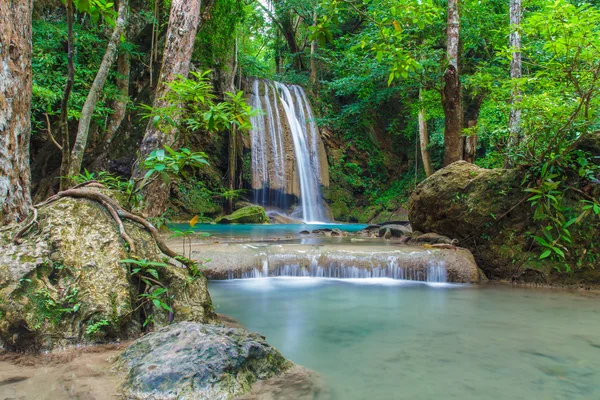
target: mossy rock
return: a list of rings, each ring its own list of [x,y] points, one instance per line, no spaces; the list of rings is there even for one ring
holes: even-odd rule
[[[590,216],[580,224],[571,225],[573,243],[569,248],[566,260],[560,261],[547,259],[539,262],[540,255],[543,251],[533,239],[533,235],[540,235],[541,225],[533,219],[533,209],[526,199],[527,193],[523,184],[527,169],[485,169],[463,161],[459,161],[441,169],[420,184],[410,196],[408,204],[410,222],[414,231],[438,233],[460,241],[460,245],[469,248],[473,253],[479,265],[488,278],[516,281],[526,281],[533,275],[539,282],[539,274],[530,274],[528,270],[537,269],[547,284],[588,285],[600,285],[600,271],[595,267],[600,257],[600,249],[594,245],[595,237],[600,230],[600,222],[597,217]],[[581,211],[581,200],[575,192],[568,192],[563,204],[576,212]],[[587,183],[588,189],[594,192],[593,196],[600,197],[600,185]],[[575,187],[582,185],[578,177],[569,177],[569,185]]]
[[[178,218],[191,217],[198,215],[213,218],[222,213],[222,207],[220,203],[215,202],[214,193],[203,184],[199,182],[192,181],[190,182],[182,182],[174,186],[173,191],[173,196],[170,200],[172,211]]]
[[[338,200],[330,205],[331,212],[334,220],[344,222],[350,222],[350,210],[348,206],[345,202]]]
[[[235,211],[229,215],[220,217],[215,220],[216,223],[221,224],[248,223],[249,224],[262,224],[269,223],[269,219],[267,216],[264,208],[260,206],[253,205],[251,206],[247,206]]]
[[[100,204],[86,199],[63,198],[39,209],[38,222],[23,239],[22,244],[15,244],[10,240],[18,228],[5,232],[0,240],[0,340],[5,347],[14,350],[47,350],[58,346],[132,338],[141,334],[142,324],[140,310],[135,310],[139,287],[132,277],[127,267],[120,260],[132,257],[119,233],[117,224]],[[172,306],[175,312],[171,319],[207,322],[216,320],[204,277],[191,281],[186,270],[173,265],[158,270],[160,279],[174,297]],[[169,260],[158,250],[155,240],[141,225],[125,220],[125,229],[136,245],[136,257],[153,261],[164,262]],[[146,312],[156,314],[155,325],[167,324],[169,318],[150,309]],[[102,325],[96,332],[90,327]]]
[[[240,329],[186,322],[168,326],[149,334],[138,340],[125,350],[117,362],[118,367],[127,373],[123,389],[125,397],[129,399],[145,399],[150,398],[173,399],[232,399],[249,392],[255,383],[283,374],[294,365],[267,343],[263,336]]]

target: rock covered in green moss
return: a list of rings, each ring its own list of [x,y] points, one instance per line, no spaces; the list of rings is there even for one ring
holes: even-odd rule
[[[141,311],[136,309],[139,286],[121,260],[131,258],[115,222],[104,208],[94,201],[83,199],[63,198],[39,209],[38,222],[23,239],[22,244],[14,244],[11,240],[16,230],[4,232],[0,240],[0,340],[7,348],[15,350],[42,350],[65,345],[136,337],[142,331]],[[158,269],[159,278],[173,297],[172,306],[175,312],[169,319],[208,322],[216,319],[208,293],[206,280],[203,276],[191,281],[186,269],[170,266]],[[138,258],[154,261],[165,261],[150,233],[138,224],[125,220],[124,227],[135,243]],[[154,319],[157,325],[168,323],[169,318],[164,311]]]
[[[254,205],[241,208],[235,211],[231,214],[226,216],[219,217],[215,222],[221,224],[243,223],[258,224],[269,223],[269,219],[263,207]]]
[[[220,203],[215,202],[215,198],[214,191],[209,189],[204,183],[196,181],[188,182],[184,181],[173,186],[173,197],[169,200],[174,212],[179,220],[185,217],[190,218],[194,216],[199,215],[206,217],[214,218],[222,212],[222,207]]]
[[[459,245],[469,248],[473,253],[478,264],[489,278],[541,283],[572,284],[600,284],[600,272],[594,267],[599,254],[594,242],[600,229],[600,220],[589,217],[584,223],[571,225],[573,243],[569,248],[566,260],[562,262],[539,258],[542,251],[532,235],[542,235],[540,223],[533,219],[534,208],[526,200],[523,183],[527,171],[523,169],[485,169],[460,160],[440,170],[420,184],[411,195],[408,203],[410,223],[415,231],[438,233],[459,241]],[[566,193],[564,200],[565,206],[573,210],[581,210],[582,204],[576,193]],[[592,191],[596,190],[596,196],[600,195],[600,186],[586,183]],[[576,187],[581,184],[577,177],[571,177],[570,185]],[[565,273],[566,265],[571,269],[572,273]],[[589,140],[584,143],[594,142]]]
[[[230,328],[188,322],[184,322],[164,327],[139,339],[123,352],[118,362],[119,367],[128,373],[123,388],[125,397],[131,399],[159,398],[164,399],[207,399],[220,400],[231,399],[250,391],[254,383],[282,374],[293,366],[274,348],[269,345],[263,336],[242,329]]]

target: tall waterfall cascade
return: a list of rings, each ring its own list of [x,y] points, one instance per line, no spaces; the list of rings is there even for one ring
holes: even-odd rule
[[[255,79],[249,83],[250,104],[261,112],[251,118],[252,127],[251,136],[251,160],[252,186],[254,193],[254,202],[264,206],[272,206],[287,211],[295,200],[299,201],[299,216],[306,222],[323,222],[328,220],[321,192],[321,186],[329,186],[329,178],[325,149],[318,130],[310,103],[302,87],[295,85],[287,85],[277,82]]]

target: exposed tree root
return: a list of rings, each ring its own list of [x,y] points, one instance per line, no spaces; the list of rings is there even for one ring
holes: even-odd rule
[[[60,192],[41,203],[34,206],[32,219],[25,227],[18,231],[13,240],[14,243],[20,244],[20,239],[37,221],[38,209],[65,197],[80,198],[91,200],[101,204],[108,212],[118,225],[120,236],[128,244],[130,254],[135,254],[136,250],[135,244],[126,231],[123,222],[124,218],[135,222],[143,226],[151,235],[157,244],[160,251],[164,254],[179,261],[189,267],[194,262],[184,257],[183,257],[168,247],[161,237],[159,232],[152,224],[142,217],[132,213],[124,209],[112,198],[89,188],[106,188],[96,181],[89,181]]]
[[[38,212],[36,207],[33,207],[33,214],[30,222],[27,223],[23,228],[18,231],[12,241],[16,244],[20,244],[20,238],[35,224],[37,224],[37,220]]]

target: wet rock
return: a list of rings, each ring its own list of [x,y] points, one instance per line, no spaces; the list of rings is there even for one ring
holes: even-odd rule
[[[267,214],[269,218],[271,223],[276,224],[298,224],[302,223],[302,220],[285,215],[280,213],[268,211]]]
[[[150,398],[171,399],[204,399],[221,400],[230,399],[250,392],[254,384],[282,374],[292,368],[293,364],[287,360],[274,348],[269,345],[263,336],[242,329],[230,328],[187,322],[183,322],[162,328],[139,339],[124,351],[117,363],[120,369],[126,371],[127,375],[123,387],[123,395],[129,399],[146,399]]]
[[[328,236],[331,236],[332,229],[328,228],[323,228],[321,229],[316,229],[312,231],[312,234],[320,234]]]
[[[335,237],[344,237],[348,236],[348,232],[340,230],[341,229],[335,228],[331,230],[330,235],[330,236]]]
[[[302,230],[304,231],[300,231],[299,234],[302,235],[310,235],[310,232],[307,230]]]
[[[362,236],[366,236],[370,237],[373,235],[378,235],[379,229],[382,227],[379,225],[371,224],[373,225],[369,225],[361,230],[357,232],[357,235]]]
[[[451,245],[456,242],[446,236],[433,233],[425,233],[427,234],[422,234],[413,239],[414,242],[418,243],[441,244],[446,244]]]
[[[38,223],[24,238],[22,244],[15,244],[10,240],[16,231],[3,232],[0,237],[0,342],[10,350],[44,350],[66,345],[94,342],[100,342],[137,337],[141,331],[142,322],[140,312],[133,312],[138,294],[138,284],[133,280],[127,266],[119,261],[131,257],[114,221],[104,208],[92,200],[64,198],[39,209]],[[204,276],[190,282],[187,269],[170,266],[157,269],[160,279],[169,289],[175,314],[170,316],[166,312],[156,313],[155,324],[159,326],[169,323],[169,319],[207,322],[216,320]],[[138,224],[125,220],[123,226],[136,244],[136,256],[150,261],[165,262],[152,236]],[[89,331],[90,327],[102,321],[106,322],[94,332]]]
[[[244,223],[249,223],[260,224],[269,223],[269,220],[263,207],[254,205],[250,206],[244,207],[236,211],[229,215],[220,217],[215,220],[216,223],[221,224]]]
[[[389,237],[394,237],[398,238],[406,236],[411,234],[412,232],[410,228],[404,225],[399,225],[392,224],[386,225],[380,227],[378,231],[379,236],[384,236],[389,231]]]
[[[381,226],[392,225],[397,225],[410,226],[410,222],[407,220],[399,220],[395,221],[388,221],[382,222],[377,225]]]

